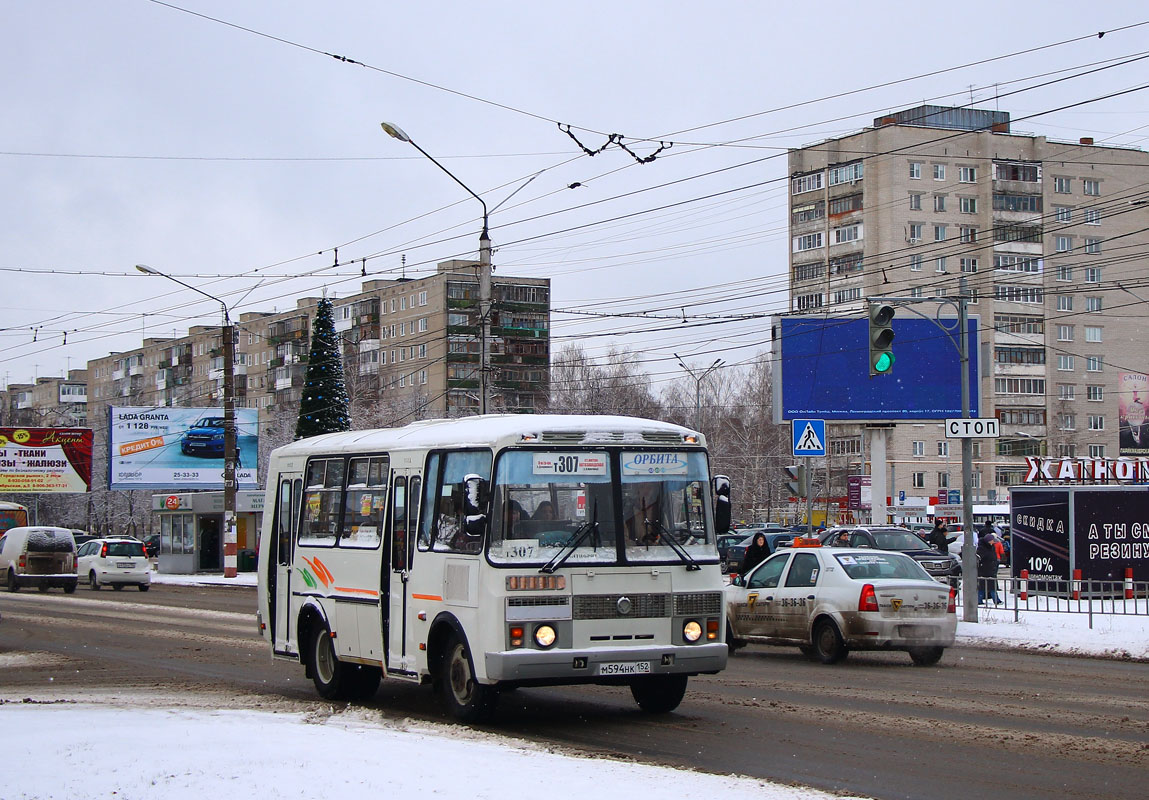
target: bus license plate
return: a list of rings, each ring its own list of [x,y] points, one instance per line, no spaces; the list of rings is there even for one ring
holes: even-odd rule
[[[598,675],[622,675],[649,674],[651,671],[651,662],[645,661],[643,662],[611,662],[599,664]]]

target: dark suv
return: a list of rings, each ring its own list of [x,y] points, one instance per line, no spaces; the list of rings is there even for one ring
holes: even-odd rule
[[[917,561],[934,579],[955,586],[960,584],[961,564],[959,559],[948,553],[942,553],[926,545],[919,536],[909,529],[893,526],[848,526],[831,528],[821,535],[822,545],[869,548],[901,552]]]
[[[198,419],[181,437],[181,452],[186,455],[193,455],[220,458],[224,457],[225,443],[225,437],[224,418],[220,416],[209,416]]]

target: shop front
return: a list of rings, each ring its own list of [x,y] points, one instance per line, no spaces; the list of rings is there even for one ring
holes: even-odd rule
[[[158,572],[170,574],[192,574],[200,572],[221,572],[224,567],[223,518],[224,492],[205,492],[157,494],[152,496],[152,509],[160,520],[160,541],[158,557]],[[262,519],[264,496],[263,491],[238,491],[236,498],[237,562],[239,571],[254,571],[258,534]]]

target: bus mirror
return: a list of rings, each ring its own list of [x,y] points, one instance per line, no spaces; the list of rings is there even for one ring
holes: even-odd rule
[[[487,523],[487,516],[485,512],[488,496],[488,482],[477,474],[470,474],[464,477],[464,512],[466,533],[471,536],[481,536],[485,531]]]
[[[715,501],[714,518],[716,532],[720,534],[729,532],[731,519],[730,488],[731,490],[730,479],[724,475],[715,475],[713,479]]]

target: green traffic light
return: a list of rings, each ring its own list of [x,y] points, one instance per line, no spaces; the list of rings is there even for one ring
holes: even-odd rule
[[[888,352],[883,352],[878,355],[873,364],[874,373],[883,374],[889,372],[892,368],[894,361],[894,357],[892,353]]]

